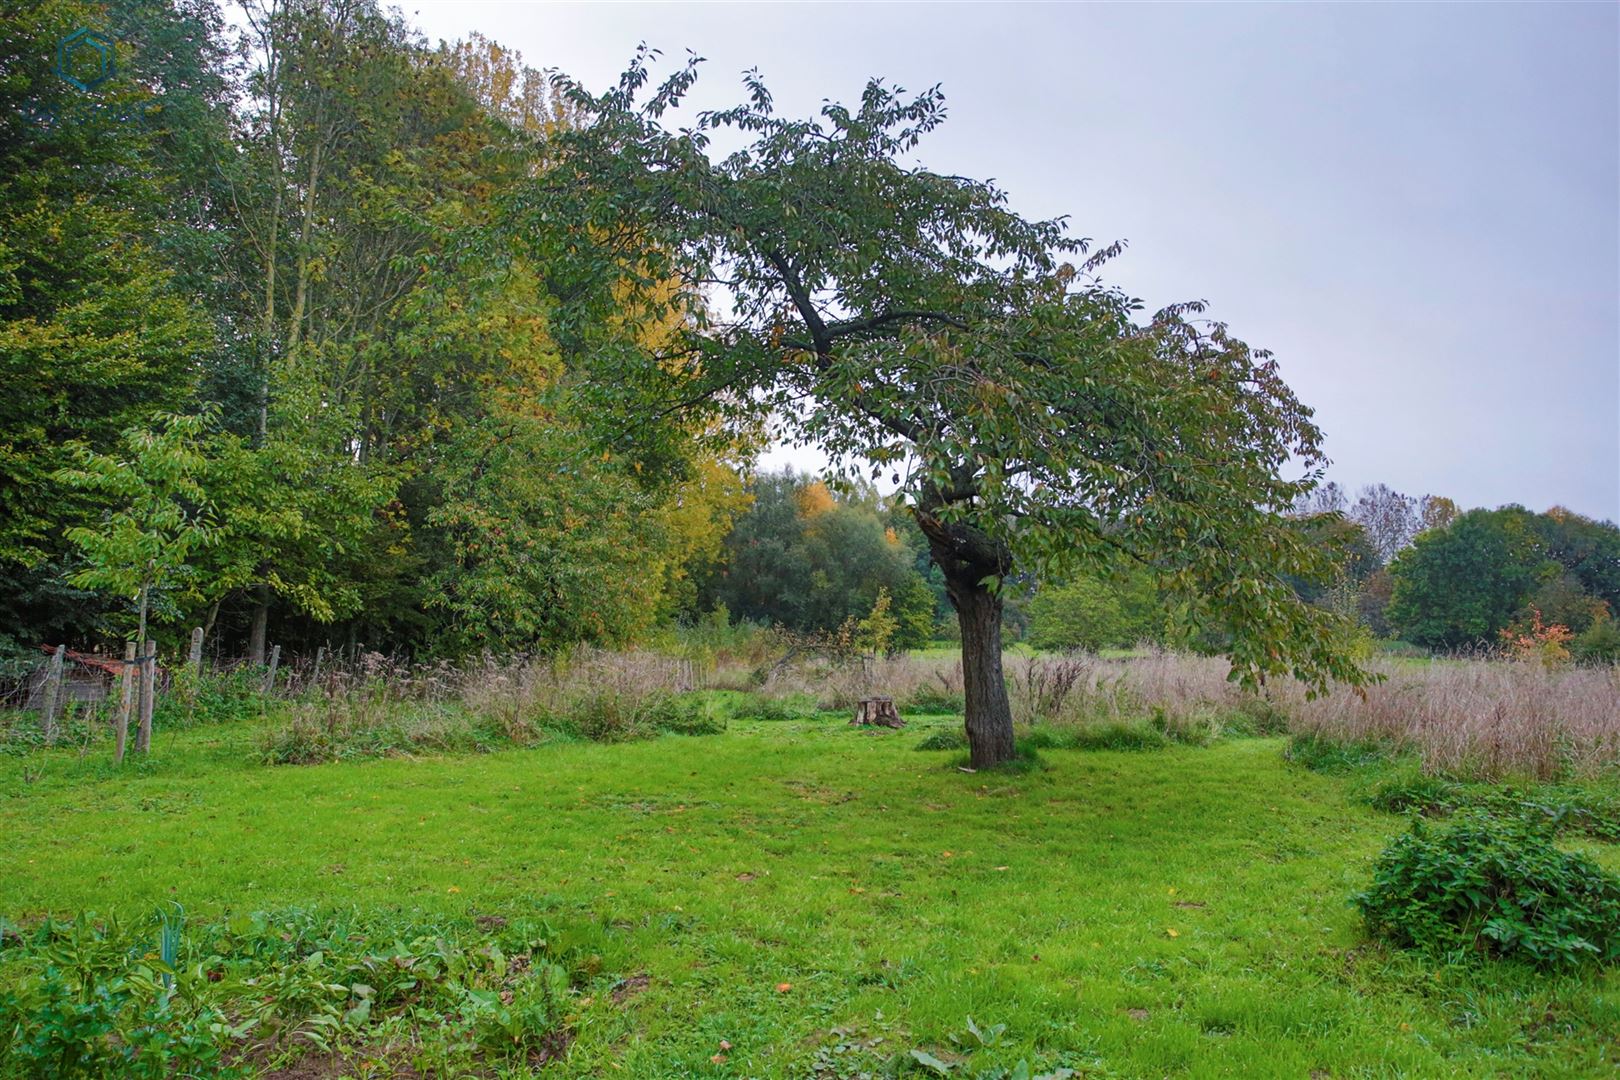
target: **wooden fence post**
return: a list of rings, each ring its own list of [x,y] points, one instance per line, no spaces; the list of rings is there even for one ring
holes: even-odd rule
[[[263,687],[263,694],[268,695],[273,691],[282,647],[278,644],[273,647]]]
[[[48,665],[45,683],[42,695],[42,729],[45,742],[49,745],[55,742],[57,735],[56,715],[62,694],[63,667],[67,650],[64,644],[57,647]]]
[[[129,722],[135,685],[136,644],[132,641],[126,641],[123,668],[120,675],[120,698],[115,727],[115,764],[121,764],[125,756]]]
[[[309,686],[318,686],[322,666],[326,651],[326,645],[319,646],[317,652],[309,682]]]
[[[203,627],[198,627],[193,630],[188,658],[188,663],[193,677],[200,677],[202,664],[202,655],[204,632]]]
[[[140,670],[141,676],[139,700],[139,720],[135,748],[137,753],[145,754],[149,752],[152,729],[152,721],[155,704],[156,662],[155,652],[156,646],[155,641],[149,639],[145,644],[145,654],[141,659]]]

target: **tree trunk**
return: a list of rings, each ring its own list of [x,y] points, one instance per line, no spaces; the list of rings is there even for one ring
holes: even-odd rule
[[[269,599],[269,587],[261,584],[256,590],[250,633],[248,655],[249,663],[256,666],[263,666],[266,658],[266,645]]]
[[[1003,674],[1001,631],[1002,598],[977,581],[947,579],[947,590],[958,615],[962,644],[962,658],[965,698],[965,726],[970,749],[971,765],[975,769],[991,767],[1011,761],[1015,753],[1012,717]]]

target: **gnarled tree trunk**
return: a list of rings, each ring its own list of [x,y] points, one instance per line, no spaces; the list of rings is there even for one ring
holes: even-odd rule
[[[1015,752],[1011,712],[1002,667],[1001,619],[1002,599],[987,583],[1003,578],[1011,570],[1011,556],[1007,548],[973,527],[954,522],[943,522],[927,510],[918,509],[915,516],[930,545],[931,556],[945,576],[948,595],[957,612],[961,634],[965,700],[965,725],[973,768],[988,768],[1011,761]]]

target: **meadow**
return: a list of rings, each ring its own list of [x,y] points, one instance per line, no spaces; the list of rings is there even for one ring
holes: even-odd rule
[[[1009,659],[1028,755],[1015,772],[963,771],[949,663],[910,660],[834,678],[830,670],[769,671],[601,655],[566,667],[356,676],[338,692],[309,686],[270,706],[217,692],[218,722],[161,722],[151,757],[114,769],[93,726],[77,745],[0,754],[1,915],[0,1002],[12,953],[44,919],[91,911],[136,923],[180,904],[193,939],[261,912],[260,934],[294,943],[289,926],[313,912],[397,921],[494,940],[518,925],[559,974],[548,1041],[519,1055],[444,1051],[427,1025],[351,1026],[358,978],[238,1034],[231,1063],[262,1076],[516,1075],[670,1077],[1607,1076],[1620,1067],[1620,970],[1591,967],[1544,972],[1515,962],[1403,952],[1371,937],[1348,899],[1366,886],[1375,856],[1409,825],[1400,810],[1438,814],[1472,798],[1568,803],[1562,845],[1620,871],[1620,822],[1601,704],[1558,720],[1559,770],[1548,774],[1537,740],[1486,739],[1495,756],[1410,720],[1396,730],[1375,695],[1351,705],[1241,699],[1206,662],[1166,654],[1111,661]],[[1458,705],[1479,680],[1531,679],[1547,693],[1573,693],[1613,674],[1407,668],[1412,680],[1439,679],[1429,696]],[[873,679],[895,688],[909,723],[900,731],[851,729],[841,703]],[[1410,701],[1410,681],[1383,691]]]

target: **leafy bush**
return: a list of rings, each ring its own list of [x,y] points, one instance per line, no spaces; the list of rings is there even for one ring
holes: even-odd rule
[[[1467,802],[1462,786],[1455,782],[1441,777],[1418,773],[1384,781],[1367,797],[1367,801],[1373,808],[1392,813],[1419,812],[1428,814],[1452,812]]]
[[[1620,627],[1614,618],[1605,616],[1594,620],[1591,625],[1574,639],[1571,650],[1576,662],[1584,665],[1599,666],[1620,663]]]
[[[906,696],[904,707],[908,711],[923,714],[962,714],[965,710],[965,699],[961,690],[954,691],[941,686],[922,685]]]
[[[715,734],[725,730],[725,722],[706,698],[696,694],[626,693],[609,690],[601,692],[587,692],[571,699],[544,721],[545,725],[590,741],[615,742],[651,737],[659,733],[690,734]]]
[[[959,750],[966,749],[968,744],[965,732],[962,728],[941,728],[931,732],[920,741],[915,749],[921,751]]]
[[[760,721],[790,721],[815,719],[817,715],[814,702],[797,697],[772,697],[750,693],[733,706],[733,714],[739,718]]]
[[[1611,841],[1620,841],[1620,796],[1573,785],[1538,784],[1523,789],[1494,785],[1465,783],[1446,778],[1417,773],[1383,780],[1366,799],[1373,808],[1396,813],[1415,812],[1427,815],[1448,815],[1461,810],[1474,809],[1535,820],[1558,832],[1572,831]]]
[[[171,691],[158,695],[154,710],[154,726],[159,730],[174,730],[205,724],[228,723],[260,717],[269,703],[262,693],[263,670],[246,667],[229,672],[207,673],[195,678],[183,665],[171,673]]]
[[[315,764],[336,761],[428,753],[481,753],[503,748],[531,745],[546,738],[546,733],[532,727],[518,728],[452,705],[401,702],[382,710],[359,713],[313,705],[297,705],[284,722],[269,729],[261,740],[262,757],[266,764]]]
[[[1152,727],[1121,722],[1084,725],[1044,725],[1033,728],[1019,738],[1019,745],[1033,749],[1058,749],[1136,751],[1163,749],[1170,741],[1163,732]]]
[[[681,735],[706,735],[723,733],[726,729],[726,721],[719,709],[704,694],[655,695],[647,708],[645,722],[653,731]]]
[[[1289,731],[1290,721],[1287,712],[1275,702],[1258,696],[1251,695],[1240,698],[1235,702],[1232,712],[1227,715],[1225,726],[1233,734],[1261,736],[1272,736],[1285,734]]]
[[[561,1018],[570,988],[569,972],[547,954],[548,931],[542,924],[502,921],[498,933],[456,920],[424,924],[407,919],[293,912],[245,916],[183,930],[176,912],[156,924],[81,916],[69,922],[47,921],[25,935],[14,935],[0,953],[0,1078],[242,1076],[248,1046],[272,1047],[275,1060],[381,1041],[407,1049],[413,1063],[436,1075],[508,1061],[529,1063],[567,1039]]]
[[[1523,960],[1540,967],[1562,967],[1589,961],[1608,963],[1620,960],[1620,880],[1584,856],[1557,849],[1546,826],[1499,816],[1480,816],[1438,831],[1417,820],[1411,832],[1392,843],[1377,860],[1371,887],[1352,898],[1371,930],[1396,944],[1449,955],[1472,953]]]
[[[1379,743],[1370,741],[1341,741],[1312,734],[1303,734],[1293,737],[1285,753],[1288,760],[1312,771],[1330,774],[1341,774],[1367,765],[1389,760],[1389,750]]]

